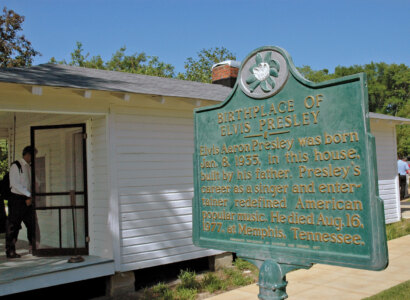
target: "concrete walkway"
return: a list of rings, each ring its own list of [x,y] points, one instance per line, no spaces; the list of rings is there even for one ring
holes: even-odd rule
[[[388,242],[389,256],[389,265],[387,269],[383,271],[370,271],[316,264],[310,270],[299,270],[292,272],[287,275],[288,286],[287,291],[290,300],[319,300],[323,299],[342,300],[348,300],[361,299],[378,293],[405,281],[410,280],[410,235],[405,236]],[[257,300],[259,290],[258,285],[254,284],[209,298],[206,300]]]

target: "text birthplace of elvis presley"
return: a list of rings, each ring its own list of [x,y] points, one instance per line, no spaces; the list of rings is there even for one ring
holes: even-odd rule
[[[199,246],[241,253],[261,253],[272,258],[285,256],[296,258],[302,256],[312,262],[336,264],[369,269],[384,269],[387,264],[387,250],[385,237],[383,204],[378,196],[374,138],[370,133],[368,117],[366,77],[361,74],[322,84],[314,84],[307,81],[298,74],[286,51],[276,47],[263,47],[252,52],[242,64],[237,82],[230,96],[220,105],[197,109],[194,114],[195,120],[195,149],[194,162],[195,194],[193,208],[194,222],[194,243]]]

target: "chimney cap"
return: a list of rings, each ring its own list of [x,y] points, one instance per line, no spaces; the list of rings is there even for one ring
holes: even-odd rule
[[[213,69],[219,66],[227,65],[232,67],[239,68],[241,64],[241,62],[239,61],[231,60],[228,60],[224,61],[217,63],[212,66],[212,70]]]

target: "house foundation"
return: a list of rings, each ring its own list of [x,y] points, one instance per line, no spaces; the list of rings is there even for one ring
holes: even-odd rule
[[[114,275],[110,276],[107,278],[106,287],[106,296],[114,297],[125,294],[130,293],[135,291],[135,278],[133,270],[128,272],[116,273]]]
[[[210,270],[212,271],[216,271],[221,269],[224,268],[232,266],[233,257],[232,254],[233,253],[227,252],[213,256],[208,257],[209,267]]]

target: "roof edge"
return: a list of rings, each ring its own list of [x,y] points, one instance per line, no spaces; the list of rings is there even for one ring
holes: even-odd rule
[[[398,123],[406,123],[410,124],[410,119],[399,117],[392,116],[378,113],[370,112],[369,111],[369,115],[370,119],[377,119],[390,121]]]

